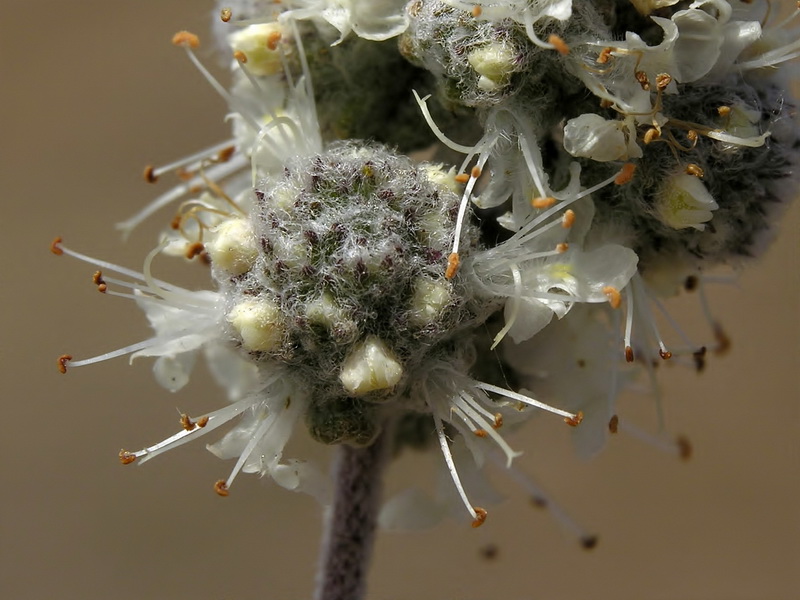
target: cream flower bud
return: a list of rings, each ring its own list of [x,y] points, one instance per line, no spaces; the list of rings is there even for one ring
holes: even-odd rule
[[[485,91],[493,91],[506,84],[514,70],[516,54],[511,46],[502,42],[494,42],[470,52],[467,59],[472,68],[481,76],[477,86]]]
[[[710,221],[713,216],[711,211],[716,210],[719,206],[700,180],[695,176],[682,173],[678,173],[668,178],[657,197],[657,209],[660,219],[667,225],[675,229],[691,227],[700,231],[705,229],[704,223]]]
[[[240,31],[232,34],[228,40],[233,51],[243,53],[246,58],[246,68],[255,75],[262,76],[273,75],[282,71],[281,52],[278,46],[280,42],[282,33],[280,24],[274,22],[249,25]]]
[[[269,351],[275,349],[280,343],[283,333],[282,315],[277,305],[263,297],[258,299],[246,300],[234,306],[228,314],[227,319],[242,338],[242,345],[246,350],[255,351]]]
[[[330,328],[344,319],[345,315],[343,310],[336,303],[333,296],[329,292],[324,292],[321,296],[308,304],[306,308],[306,316],[310,321],[324,325]]]
[[[230,219],[223,222],[211,230],[212,238],[210,242],[206,244],[206,249],[215,265],[234,275],[239,275],[250,270],[258,254],[255,237],[249,222],[243,219]]]
[[[569,120],[564,128],[564,149],[573,156],[587,158],[600,162],[604,162],[642,157],[642,151],[635,141],[635,125],[628,120],[607,120],[598,115],[591,112]]]
[[[345,360],[341,370],[339,378],[346,391],[354,395],[362,395],[373,391],[391,388],[399,382],[403,373],[402,365],[397,361],[392,352],[378,337],[371,335],[366,338],[364,342],[356,347]]]
[[[448,305],[451,300],[451,291],[449,286],[445,281],[441,281],[425,278],[419,278],[415,284],[414,294],[412,300],[412,305],[410,317],[411,323],[418,326],[424,326],[436,320],[444,308]]]
[[[459,195],[462,193],[461,186],[456,179],[456,170],[454,166],[449,169],[445,171],[444,165],[438,164],[423,164],[428,180],[436,185]]]

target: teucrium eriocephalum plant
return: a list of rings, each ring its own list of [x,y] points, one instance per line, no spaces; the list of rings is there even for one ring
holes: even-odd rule
[[[184,31],[173,38],[230,106],[233,137],[212,148],[144,174],[150,182],[177,170],[182,182],[120,226],[127,233],[160,209],[184,199],[140,273],[80,254],[55,241],[52,249],[95,264],[98,289],[132,298],[144,310],[155,332],[150,339],[88,360],[59,357],[60,370],[124,354],[155,357],[155,379],[172,392],[186,385],[198,350],[204,353],[212,373],[227,393],[230,404],[206,415],[181,417],[182,430],[161,443],[119,456],[124,463],[142,461],[231,423],[227,434],[208,448],[220,457],[237,459],[231,474],[214,486],[224,496],[239,471],[267,474],[282,486],[312,494],[324,504],[332,502],[326,477],[309,463],[283,457],[284,446],[301,422],[320,443],[344,446],[333,506],[364,525],[355,544],[332,518],[319,598],[358,597],[363,591],[363,570],[349,570],[336,556],[351,551],[363,567],[377,513],[378,474],[390,447],[438,445],[461,505],[477,527],[486,519],[487,509],[473,505],[459,473],[474,472],[462,462],[467,452],[479,468],[495,454],[508,469],[517,454],[499,432],[537,408],[561,415],[575,430],[581,453],[594,454],[617,428],[643,434],[616,416],[613,400],[635,373],[673,355],[656,327],[653,309],[663,310],[659,297],[702,285],[702,273],[717,265],[739,266],[762,249],[796,181],[798,131],[789,84],[799,50],[796,25],[800,7],[780,21],[753,3],[718,0],[644,2],[556,0],[469,2],[459,0],[365,1],[297,0],[280,4],[256,1],[223,3],[215,31],[231,56],[231,85],[218,84],[194,54],[199,38]],[[152,277],[152,261],[162,253],[210,263],[210,290],[194,292]],[[425,163],[401,155],[428,146],[445,162]],[[383,523],[401,524],[400,506],[412,511],[407,497],[391,504]],[[683,352],[701,369],[707,347],[686,342]],[[719,351],[728,339],[709,314]],[[682,440],[669,447],[686,456],[689,447]],[[475,133],[470,144],[450,139]]]

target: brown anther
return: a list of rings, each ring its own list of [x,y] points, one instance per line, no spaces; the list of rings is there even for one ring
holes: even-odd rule
[[[63,250],[59,245],[63,242],[62,237],[57,237],[50,243],[50,251],[54,254],[59,256],[63,254]]]
[[[58,357],[57,362],[59,372],[66,375],[67,369],[67,364],[71,361],[73,357],[67,354],[65,354]]]
[[[567,229],[572,227],[574,223],[576,218],[575,213],[572,209],[568,209],[564,214],[562,218],[562,227]]]
[[[500,413],[496,413],[494,416],[494,421],[493,425],[492,425],[494,429],[497,429],[503,426],[503,421],[504,423],[503,417]]]
[[[477,429],[473,432],[476,437],[483,438],[487,437],[488,434],[486,430],[482,429]]]
[[[471,170],[471,174],[470,172],[471,177],[476,179],[480,177],[482,172],[480,167],[476,166],[474,166]]]
[[[584,415],[582,411],[578,411],[574,416],[565,418],[564,420],[568,425],[572,427],[576,427],[583,421]]]
[[[610,100],[606,99],[601,99],[599,105],[602,108],[610,108],[613,104],[614,103]]]
[[[690,440],[685,436],[682,435],[677,437],[676,442],[680,459],[684,461],[688,461],[691,458],[693,450]]]
[[[635,71],[635,78],[639,83],[643,90],[648,91],[650,90],[650,83],[646,72],[642,71]]]
[[[556,250],[558,253],[562,253],[566,252],[569,248],[569,244],[565,242],[556,245]]]
[[[698,165],[694,163],[690,163],[685,170],[686,174],[696,176],[694,177],[703,178],[704,176],[704,170]]]
[[[136,455],[130,452],[123,449],[119,452],[118,456],[121,464],[125,465],[133,463],[136,459]]]
[[[552,197],[534,197],[531,201],[532,207],[538,209],[543,209],[548,208],[552,206],[557,202],[556,198]]]
[[[244,52],[240,50],[236,50],[233,54],[234,59],[243,64],[247,62],[247,56]]]
[[[646,145],[660,138],[661,134],[659,130],[655,128],[649,128],[643,136],[643,141]]]
[[[629,183],[633,178],[637,166],[633,163],[625,163],[622,168],[620,172],[615,179],[614,182],[617,185],[623,185]]]
[[[195,172],[192,171],[185,168],[181,167],[174,172],[181,181],[189,181],[195,176]],[[196,185],[188,190],[192,193],[196,193],[202,190],[202,186]]]
[[[203,428],[207,425],[209,421],[209,417],[208,416],[204,416],[204,417],[199,418],[196,422],[197,427],[202,428]]]
[[[148,183],[155,183],[158,181],[158,177],[155,173],[155,167],[152,165],[146,165],[143,171],[143,176],[144,180]]]
[[[215,162],[219,163],[223,163],[228,162],[235,152],[237,148],[234,146],[230,146],[225,148],[219,152],[215,158]]]
[[[105,283],[102,276],[102,272],[99,270],[93,274],[92,279],[94,285],[98,286],[98,288],[101,286],[105,286]]]
[[[268,36],[266,41],[266,45],[269,50],[274,51],[277,49],[282,37],[281,31],[272,31]]]
[[[719,356],[726,354],[730,350],[731,344],[731,340],[722,328],[720,324],[714,322],[713,327],[713,331],[717,344],[716,348],[714,349],[714,353]]]
[[[480,526],[484,523],[486,519],[488,514],[486,510],[482,508],[478,507],[472,507],[476,514],[476,517],[471,524],[474,529]]]
[[[729,117],[732,111],[731,107],[729,106],[724,105],[719,107],[718,106],[717,112],[719,116],[725,118]]]
[[[694,143],[699,139],[699,135],[697,131],[691,129],[687,131],[687,138],[690,142]]]
[[[232,12],[230,8],[222,8],[220,12],[220,17],[221,21],[226,23],[229,22],[232,17]]]
[[[219,495],[224,497],[229,495],[229,490],[225,480],[218,480],[214,485],[214,491]]]
[[[457,174],[454,178],[456,182],[460,183],[464,183],[468,182],[470,177],[468,174],[464,173],[459,173],[461,174]]]
[[[460,263],[459,254],[454,252],[449,255],[448,260],[448,265],[445,274],[446,279],[450,280],[455,276],[458,270]]]
[[[603,294],[606,296],[612,308],[616,309],[620,307],[621,301],[621,294],[619,290],[612,286],[604,286],[602,289]]]
[[[609,432],[615,435],[618,431],[619,419],[617,415],[613,415],[609,421],[608,426]]]
[[[699,374],[701,372],[705,369],[706,363],[705,356],[707,352],[707,348],[704,346],[692,354],[694,361],[696,370]]]
[[[186,414],[182,413],[180,416],[180,423],[184,430],[188,431],[192,431],[196,427],[196,423]]]
[[[597,545],[599,537],[595,535],[586,535],[581,538],[580,542],[582,547],[587,550],[593,550]]]
[[[200,242],[194,242],[188,246],[187,250],[185,255],[187,259],[192,259],[200,254],[204,251],[204,245]]]
[[[667,350],[661,350],[660,348],[659,353],[660,357],[664,360],[669,360],[672,356],[672,352],[671,352]]]
[[[537,508],[542,509],[546,509],[548,506],[548,501],[545,497],[541,496],[532,496],[530,500],[533,505]]]
[[[198,261],[202,264],[206,266],[210,266],[212,263],[211,258],[208,252],[204,251],[198,256]]]
[[[691,275],[686,278],[684,282],[684,287],[686,291],[693,291],[697,288],[699,281],[697,276]]]
[[[606,64],[612,57],[612,53],[614,49],[611,47],[606,47],[601,51],[596,60],[597,63],[602,64]]]
[[[482,7],[479,5],[474,5],[471,11],[471,15],[476,18],[480,16],[482,13]]]
[[[568,55],[570,51],[569,47],[561,37],[555,34],[551,34],[548,38],[548,43],[552,45],[560,54],[564,55]]]
[[[172,44],[175,45],[194,49],[198,48],[200,44],[198,36],[188,31],[178,31],[172,38]]]
[[[625,354],[626,362],[630,363],[634,362],[634,354],[633,350],[631,346],[626,346],[625,349]]]
[[[672,76],[666,73],[661,73],[656,75],[656,86],[659,91],[663,91],[672,81]]]
[[[176,214],[171,221],[170,224],[171,229],[176,230],[180,229],[182,219],[182,215],[180,214]]]

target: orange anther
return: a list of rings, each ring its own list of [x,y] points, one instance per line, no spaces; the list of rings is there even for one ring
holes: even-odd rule
[[[136,460],[136,454],[132,453],[125,450],[120,450],[119,454],[119,458],[120,462],[124,465],[132,463]]]
[[[569,244],[565,242],[556,245],[556,250],[558,253],[562,253],[566,252],[569,248]]]
[[[67,354],[65,354],[58,357],[57,362],[59,372],[66,375],[67,369],[67,364],[71,361],[73,357]]]
[[[461,183],[465,183],[469,180],[470,176],[468,174],[464,173],[459,173],[461,174],[457,174],[454,178],[456,182]]]
[[[619,419],[617,415],[613,415],[610,420],[608,424],[608,428],[610,433],[615,434],[618,432]]]
[[[181,413],[180,418],[180,423],[184,430],[188,431],[192,431],[196,426],[195,422],[186,414]]]
[[[456,274],[460,264],[459,254],[454,252],[449,255],[448,260],[448,265],[445,274],[446,279],[452,279]]]
[[[222,8],[220,12],[220,19],[225,23],[229,22],[232,17],[232,12],[230,8]]]
[[[704,178],[704,170],[698,165],[694,163],[690,163],[685,170],[686,174],[692,175],[699,178]]]
[[[565,55],[569,54],[570,50],[568,46],[561,37],[555,34],[551,34],[547,40],[560,54]]]
[[[280,31],[272,31],[267,38],[266,45],[269,50],[275,51],[278,47],[279,42],[281,41],[282,35]]]
[[[611,47],[606,47],[599,54],[596,62],[600,64],[606,64],[612,57],[612,53],[614,49]]]
[[[723,105],[723,106],[718,107],[717,112],[719,116],[725,118],[729,117],[732,111],[731,107]]]
[[[659,130],[655,128],[649,128],[645,133],[643,137],[643,141],[646,145],[660,138],[661,134]]]
[[[225,480],[218,480],[214,485],[214,491],[219,495],[224,497],[229,495],[229,490]]]
[[[661,73],[656,75],[656,86],[659,91],[663,91],[672,81],[672,76],[667,73]]]
[[[476,518],[473,520],[472,525],[473,528],[476,528],[482,525],[485,521],[487,517],[488,513],[485,509],[478,507],[472,507],[476,514]]]
[[[565,418],[564,420],[569,426],[574,427],[578,426],[582,421],[584,417],[583,411],[578,411],[574,416]]]
[[[474,5],[471,11],[471,15],[476,18],[480,16],[482,13],[482,7],[479,5]]]
[[[695,143],[699,139],[699,135],[697,131],[692,129],[691,129],[687,131],[687,139],[693,143]]]
[[[548,208],[552,206],[557,202],[556,198],[552,197],[534,197],[531,201],[532,207],[538,209],[543,209]]]
[[[236,148],[235,146],[230,146],[225,148],[219,152],[215,158],[215,162],[220,163],[224,163],[228,161],[232,157],[235,152]]]
[[[198,36],[188,31],[179,31],[172,37],[172,45],[181,46],[194,49],[198,48],[200,44]]]
[[[571,228],[575,221],[576,217],[575,213],[572,209],[568,209],[564,214],[562,218],[562,228]]]
[[[236,50],[233,54],[234,59],[243,64],[247,62],[247,56],[244,52],[240,50]]]
[[[634,173],[636,169],[636,165],[633,163],[625,163],[617,176],[613,182],[617,185],[623,185],[631,181],[633,178]]]
[[[482,172],[480,167],[476,166],[474,166],[471,170],[471,177],[476,179],[480,176]]]
[[[633,350],[631,346],[626,346],[625,349],[625,354],[626,362],[631,363],[634,361],[634,354]]]
[[[194,242],[188,246],[187,250],[185,255],[187,259],[192,259],[200,254],[204,251],[204,245],[200,242]]]
[[[612,308],[616,309],[620,307],[621,301],[621,294],[619,290],[612,286],[606,286],[602,288],[602,293],[606,296]]]
[[[482,429],[477,429],[473,431],[474,435],[480,438],[486,438],[488,434],[486,430]]]
[[[54,254],[59,256],[63,254],[63,249],[59,246],[62,242],[62,237],[56,237],[51,243],[50,247],[50,251]]]
[[[207,425],[209,421],[209,417],[208,416],[204,416],[204,417],[199,418],[196,422],[197,427],[202,428],[203,428]]]
[[[659,350],[659,354],[660,356],[663,360],[667,360],[671,358],[673,353],[667,350]]]
[[[494,419],[493,428],[497,429],[501,427],[502,427],[504,421],[503,420],[503,416],[499,413],[494,414]]]
[[[648,91],[650,90],[650,83],[646,72],[642,71],[635,71],[635,78],[639,83],[643,90]]]

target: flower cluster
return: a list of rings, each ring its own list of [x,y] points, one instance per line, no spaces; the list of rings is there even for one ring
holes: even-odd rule
[[[182,416],[179,433],[144,450],[120,452],[122,463],[141,462],[226,425],[228,432],[208,448],[220,457],[237,459],[231,474],[214,487],[224,496],[240,470],[269,476],[280,485],[329,501],[326,478],[311,463],[283,457],[284,445],[301,425],[320,443],[368,446],[384,431],[397,450],[414,444],[438,447],[466,514],[479,526],[487,511],[472,504],[463,480],[493,457],[509,469],[516,453],[501,433],[540,409],[560,416],[573,427],[579,452],[591,456],[619,429],[644,434],[617,416],[614,399],[629,380],[672,357],[702,367],[707,349],[724,350],[728,342],[701,294],[706,271],[721,264],[737,268],[764,249],[795,182],[800,135],[790,86],[797,56],[800,7],[778,17],[767,3],[720,0],[296,0],[281,2],[248,0],[221,4],[214,30],[231,61],[230,85],[218,83],[197,57],[198,36],[182,31],[173,39],[230,107],[231,138],[174,163],[144,170],[149,182],[177,173],[179,182],[119,227],[126,234],[164,208],[178,208],[140,272],[83,255],[55,240],[52,250],[93,264],[98,290],[135,300],[155,332],[144,341],[89,359],[58,358],[61,371],[122,355],[155,357],[154,374],[173,393],[186,384],[199,351],[230,402],[208,415]],[[716,339],[707,345],[693,343],[672,321],[660,301],[684,288],[698,290]],[[163,254],[209,263],[210,289],[194,292],[153,277],[152,262]],[[656,311],[672,322],[684,346],[669,349],[657,328]],[[388,504],[383,520],[394,525],[409,498]],[[682,439],[668,447],[685,456],[689,449]]]

